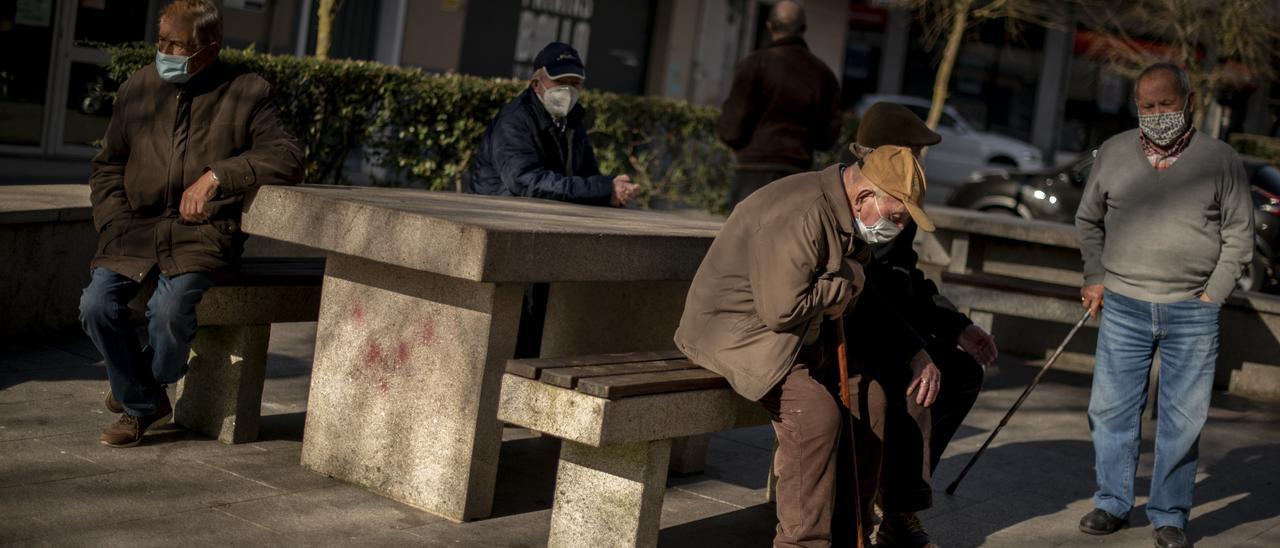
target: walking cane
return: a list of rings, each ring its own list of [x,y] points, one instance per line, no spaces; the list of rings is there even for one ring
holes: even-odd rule
[[[843,317],[838,317],[836,321],[837,341],[838,339],[837,355],[839,368],[840,396],[845,407],[852,413],[853,408],[849,383],[847,349]],[[864,548],[864,535],[863,510],[861,505],[859,477],[856,446],[852,452],[854,487],[854,499],[856,510],[856,527],[857,539],[856,544],[857,548]],[[851,430],[848,435],[854,436]]]
[[[997,435],[1023,403],[1064,350],[1066,346],[1077,332],[1090,317],[1090,313],[1086,310],[1082,317],[1076,323],[1062,342],[1041,369],[977,452],[973,455],[959,475],[945,490],[946,494],[951,495],[955,492],[960,482]]]

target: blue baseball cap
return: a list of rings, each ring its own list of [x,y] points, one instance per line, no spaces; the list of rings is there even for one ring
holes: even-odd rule
[[[552,42],[542,49],[534,59],[533,68],[535,72],[540,69],[544,69],[549,77],[554,80],[567,76],[574,76],[585,79],[585,68],[580,56],[576,50],[568,44],[560,42]]]

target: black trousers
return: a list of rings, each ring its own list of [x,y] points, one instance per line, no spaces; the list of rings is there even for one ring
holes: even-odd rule
[[[888,513],[919,512],[932,507],[931,477],[948,445],[977,399],[983,383],[984,370],[970,355],[955,347],[932,346],[927,350],[942,374],[939,396],[930,408],[925,408],[916,403],[915,397],[904,395],[910,382],[910,371],[906,364],[879,364],[870,371],[887,394],[884,420],[883,453],[879,481],[882,509]]]

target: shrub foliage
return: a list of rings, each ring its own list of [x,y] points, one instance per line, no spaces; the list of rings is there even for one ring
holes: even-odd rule
[[[251,50],[223,50],[220,60],[237,70],[258,73],[271,83],[283,121],[305,149],[307,183],[347,184],[342,167],[350,152],[362,149],[369,164],[385,169],[388,176],[376,184],[418,186],[434,190],[459,189],[462,174],[469,168],[479,137],[500,108],[524,88],[525,82],[451,74],[430,74],[415,68],[399,68],[366,61],[334,60],[261,54]],[[662,202],[719,210],[732,177],[732,154],[715,136],[716,109],[666,99],[587,91],[582,100],[589,114],[588,128],[603,173],[627,173],[642,187],[638,199],[643,207]],[[106,47],[113,58],[109,70],[117,84],[154,59],[154,45],[138,43]]]

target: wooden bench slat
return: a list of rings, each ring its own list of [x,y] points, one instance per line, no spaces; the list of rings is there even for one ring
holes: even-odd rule
[[[669,360],[603,365],[591,365],[587,366],[546,369],[542,371],[539,380],[548,384],[565,388],[573,389],[579,380],[589,378],[644,373],[691,369],[699,367],[688,360]]]
[[[684,359],[683,354],[675,349],[668,351],[619,353],[559,358],[543,358],[517,359],[507,360],[506,372],[530,379],[538,379],[542,370],[558,368],[645,362],[667,360]]]
[[[724,388],[730,387],[727,380],[717,374],[702,368],[661,372],[632,374],[606,377],[584,378],[578,382],[576,390],[593,396],[614,399],[642,395],[703,389]]]

